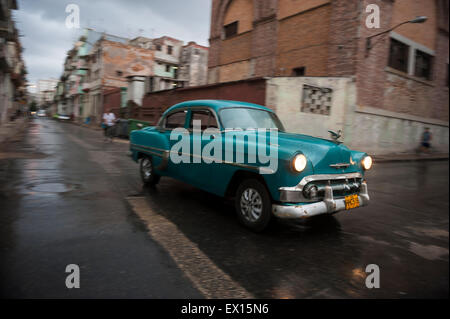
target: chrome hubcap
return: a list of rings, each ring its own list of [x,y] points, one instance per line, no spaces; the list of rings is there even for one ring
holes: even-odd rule
[[[250,188],[245,190],[242,194],[240,201],[241,211],[242,214],[248,221],[253,222],[257,221],[261,217],[263,205],[261,195],[254,189]]]
[[[151,161],[147,158],[144,158],[142,162],[142,170],[143,176],[146,180],[150,178],[151,176],[152,169],[152,165]]]

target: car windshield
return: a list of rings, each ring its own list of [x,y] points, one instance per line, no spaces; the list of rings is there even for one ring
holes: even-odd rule
[[[270,112],[260,109],[245,108],[239,107],[240,108],[225,108],[220,111],[220,118],[224,129],[277,129],[280,131],[284,131],[284,128],[281,122],[278,118],[275,113]]]

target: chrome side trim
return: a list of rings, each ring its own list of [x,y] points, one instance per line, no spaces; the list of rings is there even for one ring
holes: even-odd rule
[[[156,169],[162,171],[166,169],[168,165],[169,153],[169,151],[164,151],[162,156],[162,160],[160,164],[156,167]]]
[[[137,144],[130,144],[132,149],[136,149],[143,152],[151,154],[156,156],[163,157],[163,160],[168,161],[169,156],[171,152],[173,152],[181,156],[183,155],[188,156],[199,158],[203,157],[196,154],[181,153],[180,155],[178,152],[164,150],[158,148],[145,146]],[[261,166],[255,166],[242,163],[238,163],[226,161],[223,160],[219,162],[218,163],[230,165],[254,170],[259,171],[260,167]],[[213,161],[216,159],[212,157],[207,157],[209,160]],[[162,152],[162,154],[156,153],[152,151],[157,151]],[[262,170],[265,167],[261,167]],[[167,166],[167,162],[165,165]]]
[[[155,168],[162,171],[166,169],[168,164],[169,155],[169,151],[163,150],[157,148],[141,146],[142,145],[131,144],[131,149],[140,151],[141,152],[151,155],[161,157],[162,159],[161,163]],[[153,150],[159,151],[163,153],[162,154],[154,152]]]
[[[158,151],[162,152],[166,152],[166,150],[158,148],[147,146],[142,145],[138,144],[131,144],[130,142],[130,146],[132,147],[136,147],[146,149]]]
[[[160,157],[164,156],[162,155],[164,154],[157,153],[150,150],[145,149],[138,147],[133,147],[133,150],[137,150],[144,153]]]

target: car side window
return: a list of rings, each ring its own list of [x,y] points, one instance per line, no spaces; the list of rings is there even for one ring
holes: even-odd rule
[[[210,110],[192,110],[191,113],[191,118],[189,128],[192,129],[193,127],[193,121],[196,120],[201,122],[201,129],[202,131],[208,128],[218,128],[218,125],[215,117]]]
[[[187,112],[188,111],[185,110],[177,112],[168,115],[165,120],[165,124],[164,127],[168,129],[180,128],[184,128],[185,120]]]

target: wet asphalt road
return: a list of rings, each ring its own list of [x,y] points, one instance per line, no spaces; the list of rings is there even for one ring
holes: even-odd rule
[[[59,123],[46,119],[35,119],[23,137],[0,150],[0,296],[12,298],[78,297],[131,298],[203,298],[201,294],[170,256],[147,231],[146,225],[127,203],[127,196],[143,196],[151,209],[175,225],[180,232],[228,276],[254,296],[261,298],[385,298],[448,297],[449,268],[448,261],[448,161],[438,161],[376,164],[366,177],[372,201],[368,207],[340,213],[327,222],[297,223],[278,221],[266,233],[254,234],[239,225],[234,215],[232,203],[168,178],[163,178],[155,189],[143,189],[138,176],[138,166],[125,155],[129,145],[122,143],[103,143],[101,133],[66,123]],[[66,264],[78,264],[81,269],[81,289],[65,288]],[[378,290],[365,287],[365,269],[368,264],[377,264],[380,268],[381,286]]]

